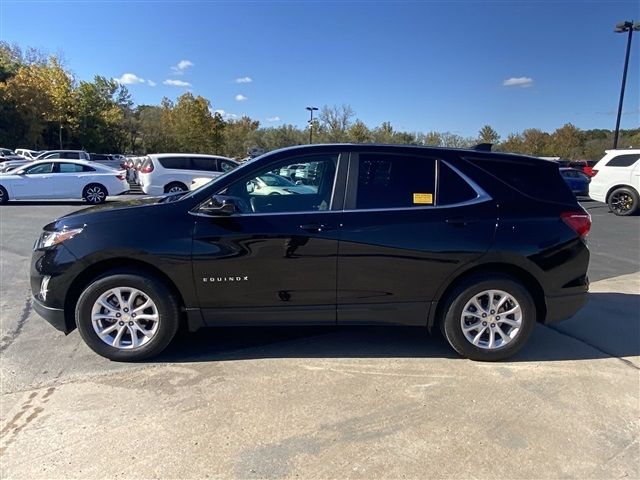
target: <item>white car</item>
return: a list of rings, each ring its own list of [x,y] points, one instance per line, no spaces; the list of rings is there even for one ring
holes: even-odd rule
[[[27,164],[12,172],[0,175],[0,204],[5,203],[10,200],[45,199],[83,199],[92,204],[103,203],[108,195],[119,195],[129,190],[129,185],[125,178],[125,172],[112,169],[112,168],[80,160],[39,160]]]
[[[26,158],[29,159],[34,159],[42,152],[40,151],[33,150],[29,149],[16,149],[15,152],[16,154]]]
[[[90,156],[86,151],[80,150],[48,150],[40,153],[36,158],[38,160],[51,159],[59,159],[82,160],[90,160]]]
[[[145,158],[138,171],[138,180],[144,193],[155,196],[182,191],[188,191],[193,180],[200,177],[215,178],[238,166],[236,162],[226,157],[198,154],[179,154],[167,153],[165,154],[150,154]]]
[[[593,168],[593,176],[589,185],[589,196],[594,200],[607,203],[611,211],[617,215],[625,216],[634,214],[639,208],[640,200],[639,196],[640,188],[640,149],[619,149],[615,150],[607,150],[605,155]]]

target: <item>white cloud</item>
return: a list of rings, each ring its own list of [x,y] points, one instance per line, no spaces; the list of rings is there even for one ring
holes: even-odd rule
[[[195,65],[190,61],[188,60],[182,60],[177,63],[177,65],[170,67],[174,74],[181,75],[183,75],[185,70]]]
[[[158,84],[157,83],[151,80],[147,80],[147,84],[152,87],[154,87]]]
[[[235,97],[235,100],[239,102],[242,102],[247,100],[248,98],[245,96],[241,94],[237,94]]]
[[[145,83],[145,80],[132,73],[125,73],[119,78],[115,78],[116,81],[121,84],[126,85],[138,84]]]
[[[220,109],[215,110],[211,113],[217,113],[221,115],[224,120],[233,120],[238,118],[238,115],[232,113],[226,112],[227,111]]]
[[[251,77],[245,76],[246,77],[237,78],[235,79],[235,83],[243,84],[246,83],[250,83],[253,81]]]
[[[166,85],[180,87],[189,87],[192,85],[188,82],[177,80],[168,79],[163,81],[163,84]]]
[[[533,86],[533,79],[529,77],[512,77],[504,80],[502,85],[507,87],[514,86],[525,88]]]
[[[272,117],[268,117],[266,120],[269,122],[277,122],[281,120],[279,116],[274,116]]]

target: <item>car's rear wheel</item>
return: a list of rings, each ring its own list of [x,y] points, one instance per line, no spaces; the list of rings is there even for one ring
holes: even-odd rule
[[[609,209],[615,214],[621,216],[626,216],[633,215],[638,209],[639,202],[638,193],[632,188],[623,187],[615,190],[610,194],[608,201]]]
[[[9,198],[8,193],[4,187],[0,186],[0,204],[4,204],[8,202]]]
[[[476,276],[466,279],[455,288],[445,301],[441,325],[444,335],[450,344],[459,354],[472,360],[493,361],[504,359],[513,355],[523,347],[531,333],[536,322],[536,307],[530,294],[521,283],[509,277],[500,275]]]
[[[178,328],[180,311],[176,298],[164,284],[153,277],[134,274],[115,273],[103,277],[89,285],[81,294],[76,307],[76,321],[81,337],[90,348],[101,356],[117,361],[135,361],[145,359],[156,355],[166,348],[175,335]]]
[[[164,189],[165,193],[174,193],[181,192],[189,190],[188,189],[186,185],[180,182],[173,182],[167,185],[166,185]]]
[[[100,204],[105,202],[107,197],[108,193],[106,189],[103,185],[97,184],[90,184],[85,187],[83,191],[83,196],[84,200],[91,204]]]

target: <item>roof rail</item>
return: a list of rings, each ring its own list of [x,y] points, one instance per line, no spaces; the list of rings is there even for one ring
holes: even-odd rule
[[[489,153],[492,149],[493,144],[491,143],[479,143],[473,147],[473,150],[482,151],[489,151]]]

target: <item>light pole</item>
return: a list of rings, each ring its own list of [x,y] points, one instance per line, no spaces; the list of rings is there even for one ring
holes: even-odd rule
[[[634,24],[633,21],[625,21],[617,24],[613,32],[620,33],[628,32],[628,36],[625,59],[622,82],[619,103],[614,137],[613,148],[616,149],[618,144],[619,131],[621,118],[626,81],[632,36],[633,31],[640,31],[640,23],[638,22]]]
[[[307,105],[306,110],[310,111],[309,130],[309,143],[312,144],[313,128],[313,112],[318,110],[318,107],[308,106]]]

